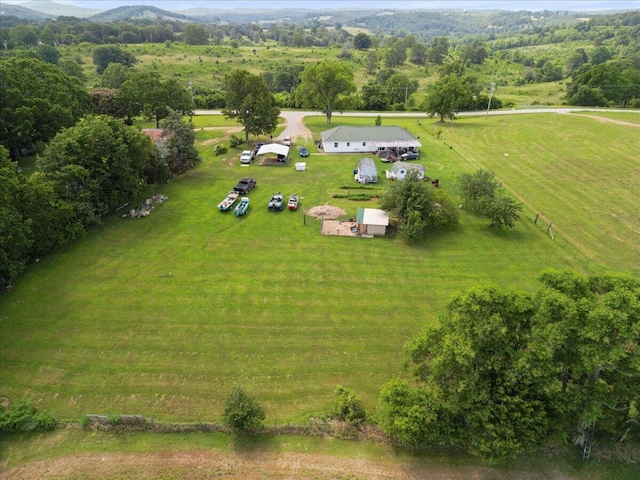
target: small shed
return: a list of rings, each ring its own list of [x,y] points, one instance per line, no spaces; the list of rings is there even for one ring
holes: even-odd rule
[[[389,217],[388,212],[379,209],[359,208],[357,213],[356,222],[359,233],[364,236],[385,235],[387,227],[389,224]]]
[[[373,159],[369,158],[364,158],[359,161],[358,167],[356,171],[355,176],[356,181],[363,184],[372,183],[377,183],[377,169]]]
[[[422,165],[409,163],[398,161],[393,164],[391,174],[392,174],[391,178],[398,180],[404,180],[409,171],[416,171],[420,180],[424,179],[425,175],[426,168]]]

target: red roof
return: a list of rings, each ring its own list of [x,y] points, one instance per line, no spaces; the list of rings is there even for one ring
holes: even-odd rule
[[[158,143],[158,141],[164,138],[162,134],[163,130],[161,129],[155,128],[151,128],[153,129],[142,129],[142,132],[150,136],[154,142],[154,143]]]

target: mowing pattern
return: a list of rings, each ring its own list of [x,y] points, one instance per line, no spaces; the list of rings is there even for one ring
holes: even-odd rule
[[[490,170],[537,213],[544,217],[598,267],[609,268],[634,274],[640,273],[640,221],[639,213],[640,187],[640,131],[637,127],[603,122],[577,115],[540,114],[533,116],[510,116],[458,120],[453,130],[445,129],[442,136],[474,164]]]
[[[304,210],[330,201],[354,217],[358,207],[376,203],[330,199],[330,192],[353,180],[352,170],[360,156],[310,156],[306,172],[296,172],[292,163],[281,167],[237,166],[237,152],[214,158],[204,149],[204,163],[162,190],[170,199],[145,220],[110,218],[83,239],[35,265],[0,302],[0,363],[2,367],[1,396],[30,395],[40,409],[53,411],[61,418],[77,418],[86,413],[140,414],[164,420],[215,421],[234,383],[243,386],[265,406],[269,422],[298,421],[330,407],[333,389],[338,383],[353,389],[373,411],[380,387],[395,375],[402,375],[402,345],[428,322],[434,321],[449,297],[465,287],[480,283],[532,287],[541,268],[574,266],[562,250],[526,221],[512,232],[495,232],[482,221],[463,215],[458,228],[430,233],[422,244],[408,247],[399,237],[366,239],[321,236],[320,221],[304,216]],[[456,172],[473,170],[465,160],[434,138],[423,133],[425,161],[453,196],[451,180]],[[259,183],[251,193],[251,208],[244,218],[219,212],[216,206],[234,184],[249,172]],[[302,197],[299,211],[267,212],[268,197],[279,189],[285,196],[296,191]]]

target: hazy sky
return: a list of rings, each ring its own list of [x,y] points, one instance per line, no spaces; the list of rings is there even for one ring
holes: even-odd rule
[[[427,9],[460,9],[543,10],[562,11],[566,10],[579,11],[640,9],[640,0],[527,0],[425,0],[421,1],[415,0],[61,0],[60,3],[70,3],[88,8],[104,10],[126,5],[150,5],[165,9],[176,10],[199,7],[231,9],[238,8],[300,8],[315,9],[364,8]],[[0,0],[6,3],[22,3],[26,0]]]

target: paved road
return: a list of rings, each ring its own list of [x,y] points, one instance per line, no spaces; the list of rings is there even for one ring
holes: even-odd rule
[[[276,140],[282,140],[285,136],[289,136],[293,139],[300,137],[311,137],[311,131],[305,127],[303,120],[304,116],[317,116],[325,114],[318,111],[282,110],[281,115],[286,121],[286,125],[285,129]],[[578,107],[564,108],[539,108],[504,110],[492,110],[488,112],[489,116],[501,115],[551,113],[566,114],[583,111],[590,112],[622,112],[626,113],[633,112],[640,114],[640,111],[625,109],[606,109],[598,108]],[[428,114],[420,112],[334,112],[332,116],[378,117],[376,116],[388,117],[429,118]],[[460,112],[455,115],[459,117],[474,116],[486,116],[487,111],[470,111],[468,112]],[[196,110],[195,115],[216,115],[221,114],[221,110]]]

